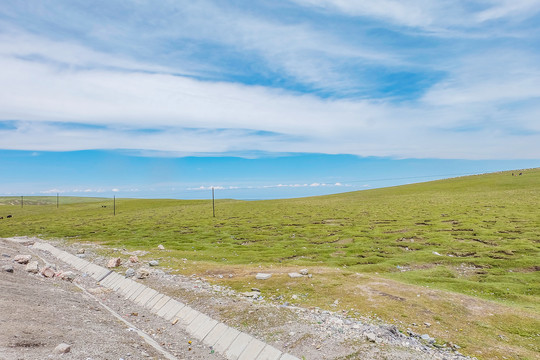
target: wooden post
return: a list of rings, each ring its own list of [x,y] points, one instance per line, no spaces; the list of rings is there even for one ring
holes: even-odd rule
[[[57,200],[56,205],[58,206],[56,206],[58,209],[59,205],[59,193],[57,193]]]
[[[113,214],[115,217],[116,213],[115,198],[115,194],[113,197]]]
[[[214,187],[212,187],[212,203],[213,213],[213,217],[215,217],[215,209],[214,194]]]
[[[23,196],[21,196],[21,208],[23,208],[23,202],[24,204]]]

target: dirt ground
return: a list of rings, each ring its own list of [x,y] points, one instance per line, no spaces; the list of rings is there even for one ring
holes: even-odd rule
[[[0,240],[0,266],[9,264],[14,267],[14,273],[0,272],[0,360],[29,360],[60,359],[95,360],[164,359],[163,355],[150,346],[131,328],[116,318],[99,304],[94,298],[86,294],[73,283],[55,278],[48,278],[26,272],[24,266],[13,261],[14,256],[20,254],[33,254],[33,259],[43,263],[37,256],[42,255],[20,245]],[[224,359],[218,354],[210,354],[211,350],[194,340],[190,345],[188,334],[178,327],[171,331],[164,331],[172,325],[152,314],[143,312],[138,308],[138,314],[130,308],[117,306],[125,300],[106,292],[105,297],[116,297],[116,308],[121,309],[120,315],[138,327],[155,330],[149,335],[179,359]],[[60,355],[54,354],[54,350],[61,342],[71,345],[70,352]],[[86,286],[91,285],[90,278],[78,280]],[[58,269],[69,269],[59,261],[56,261]],[[45,258],[50,264],[55,262],[53,258]]]
[[[78,273],[73,283],[57,278],[46,278],[41,275],[25,272],[25,266],[12,261],[16,254],[30,254],[42,267],[45,263],[56,264],[58,270],[73,270],[50,254],[0,238],[0,265],[13,265],[14,273],[0,272],[0,360],[75,359],[91,360],[166,359],[164,355],[146,342],[134,329],[138,329],[157,342],[162,349],[178,359],[225,359],[207,346],[193,339],[178,325],[173,325],[117,294],[102,287],[88,275]],[[168,274],[155,269],[147,280],[141,281],[159,291],[165,293],[214,318],[238,329],[249,333],[283,351],[304,359],[419,359],[465,359],[460,353],[439,350],[429,346],[420,340],[400,333],[390,326],[369,324],[360,322],[353,323],[327,312],[313,312],[262,303],[211,285],[196,278]],[[100,257],[89,248],[85,254],[87,260],[103,265],[107,259]],[[55,347],[61,343],[71,344],[71,351],[63,355],[54,354]],[[53,244],[72,253],[77,253],[75,245]],[[107,307],[130,324],[125,324],[108,311]]]

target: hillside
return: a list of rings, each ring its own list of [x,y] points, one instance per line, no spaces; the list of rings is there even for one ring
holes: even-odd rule
[[[404,324],[418,322],[418,309],[412,311],[411,304],[430,308],[431,323],[440,322],[442,331],[455,324],[437,314],[465,311],[457,307],[432,301],[408,299],[415,286],[462,294],[495,302],[505,307],[504,313],[514,315],[470,324],[470,331],[476,333],[503,334],[528,351],[540,351],[538,344],[540,301],[539,263],[540,253],[540,168],[518,172],[506,172],[465,177],[396,187],[300,199],[253,201],[217,200],[214,219],[210,201],[117,199],[117,214],[113,217],[111,200],[64,203],[57,209],[55,200],[47,205],[10,206],[0,207],[1,217],[10,212],[14,218],[0,220],[0,236],[29,235],[96,243],[112,247],[146,250],[153,254],[158,244],[163,244],[168,251],[162,261],[171,268],[187,274],[237,273],[234,278],[215,280],[240,290],[250,288],[246,281],[254,271],[306,267],[317,268],[321,275],[311,284],[292,284],[278,278],[261,285],[263,291],[287,296],[300,292],[304,295],[298,301],[306,306],[328,306],[337,296],[341,299],[339,307],[361,309]],[[345,289],[353,294],[374,279],[393,285],[388,289],[374,292],[383,301],[376,305],[360,297],[355,299],[342,296]],[[391,296],[409,300],[396,302]],[[452,322],[464,321],[458,316]],[[187,265],[180,259],[189,259]]]

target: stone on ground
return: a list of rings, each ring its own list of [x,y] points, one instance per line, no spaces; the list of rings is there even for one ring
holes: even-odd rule
[[[136,276],[138,279],[142,279],[146,278],[150,275],[150,271],[148,269],[144,268],[139,268],[136,272]]]
[[[46,266],[41,270],[41,274],[45,277],[51,278],[55,276],[55,271],[52,267],[48,266]]]
[[[121,265],[121,259],[119,258],[112,258],[108,261],[107,266],[109,268],[113,268],[117,267]]]
[[[158,244],[158,249],[163,250],[165,250],[165,248],[161,243],[159,246]]]
[[[308,275],[309,273],[308,269],[302,269],[298,272],[302,275]]]
[[[139,260],[137,255],[133,255],[132,257],[131,255],[129,259],[130,263],[138,263]]]
[[[135,275],[135,270],[132,268],[128,268],[125,274],[126,279],[127,278],[132,277]]]
[[[38,273],[39,271],[39,266],[37,261],[33,261],[28,263],[25,269],[27,272],[34,273]]]
[[[299,278],[303,277],[303,275],[299,273],[293,272],[291,273],[290,273],[287,275],[291,278]]]
[[[266,280],[270,278],[271,278],[272,274],[264,273],[257,273],[256,275],[256,279],[261,280]]]
[[[159,264],[160,263],[156,260],[151,260],[149,263],[150,266],[158,266]]]
[[[30,255],[17,255],[14,257],[14,261],[18,262],[20,264],[26,264],[31,260],[32,256]]]
[[[71,348],[71,346],[67,344],[63,343],[61,343],[54,349],[54,353],[57,354],[62,354],[70,352]]]
[[[14,271],[13,266],[11,265],[5,265],[3,266],[2,267],[2,271],[13,273]]]

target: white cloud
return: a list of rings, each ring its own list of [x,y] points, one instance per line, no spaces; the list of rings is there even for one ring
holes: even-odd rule
[[[476,27],[484,22],[503,19],[508,20],[517,17],[521,19],[530,17],[540,12],[540,2],[536,0],[478,0],[472,1],[468,0],[448,1],[414,0],[380,0],[376,1],[366,0],[292,0],[299,4],[338,12],[351,16],[361,16],[385,20],[395,24],[432,30],[456,27]]]

